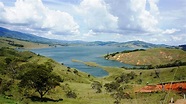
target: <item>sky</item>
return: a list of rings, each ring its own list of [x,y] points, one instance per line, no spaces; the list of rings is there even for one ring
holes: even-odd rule
[[[108,41],[125,42],[129,41],[138,40],[157,44],[178,45],[182,44],[186,44],[186,0],[0,0],[0,26],[4,27],[9,29],[31,34],[52,39],[67,40],[98,41]]]

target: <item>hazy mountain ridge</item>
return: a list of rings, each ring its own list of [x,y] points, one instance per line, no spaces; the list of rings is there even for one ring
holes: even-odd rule
[[[137,47],[141,48],[139,47],[144,48],[151,48],[164,47],[170,47],[168,45],[162,44],[154,44],[141,41],[137,40],[139,41],[131,41],[123,43],[121,43],[121,46],[124,47],[132,47],[136,48],[134,47],[139,48]]]
[[[54,44],[58,44],[75,45],[92,46],[113,46],[122,47],[139,48],[147,48],[164,47],[169,47],[168,45],[160,44],[154,44],[141,41],[137,41],[121,42],[108,41],[106,42],[101,41],[87,42],[78,40],[72,41],[61,40],[51,39],[45,38],[30,34],[20,32],[16,31],[14,31],[1,27],[0,28],[0,36],[5,37],[13,38],[17,39],[30,41],[34,42],[43,43]]]
[[[30,34],[20,32],[16,31],[14,31],[4,28],[0,27],[0,36],[5,37],[13,38],[17,39],[30,41],[34,42],[49,43],[51,42],[51,40],[46,38],[41,37]]]
[[[111,41],[105,42],[100,41],[90,42],[85,45],[90,46],[98,46],[96,45],[101,46],[113,46],[122,47],[137,48],[150,48],[165,47],[170,47],[168,45],[162,44],[154,44],[141,41],[137,41],[139,40],[135,41],[131,41],[125,42],[119,43],[121,42],[115,42]]]
[[[186,45],[179,45],[179,48],[180,46],[182,50],[186,51]]]

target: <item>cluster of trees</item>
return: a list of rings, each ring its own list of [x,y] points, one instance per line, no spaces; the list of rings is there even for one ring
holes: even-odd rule
[[[119,76],[116,77],[115,80],[109,83],[106,83],[104,86],[106,91],[110,93],[113,98],[115,99],[114,104],[119,104],[122,98],[123,99],[131,99],[131,97],[127,92],[126,94],[125,89],[129,88],[128,87],[127,85],[124,85],[130,82],[130,80],[132,80],[136,78],[137,77],[136,72],[135,74],[132,70],[130,73],[123,73]]]
[[[149,69],[162,68],[174,67],[185,66],[186,64],[186,62],[182,62],[181,60],[177,60],[171,63],[165,64],[156,65],[154,66],[150,65],[146,65],[138,66],[130,68],[124,67],[124,66],[120,68],[131,69]]]
[[[24,47],[24,45],[20,44],[15,44],[14,41],[5,39],[5,41],[7,41],[9,45],[15,46],[18,47]]]
[[[132,70],[131,72],[127,74],[123,73],[119,76],[115,78],[115,81],[119,83],[125,82],[123,83],[127,83],[130,82],[128,81],[133,79],[137,76]]]
[[[160,65],[154,66],[157,68],[162,68],[173,67],[177,67],[186,65],[186,62],[182,62],[181,60],[177,60],[172,63],[164,64],[165,65]]]
[[[59,76],[53,72],[52,66],[53,65],[49,63],[51,62],[47,62],[43,64],[32,63],[27,60],[31,58],[36,54],[29,52],[19,52],[15,50],[8,48],[1,48],[0,51],[0,93],[5,95],[10,94],[11,94],[11,92],[15,90],[15,87],[19,89],[21,95],[23,89],[24,89],[28,90],[24,92],[27,92],[35,90],[40,96],[41,100],[46,93],[57,86],[59,86],[62,81],[63,83],[63,79]],[[26,96],[29,94],[22,94]],[[22,63],[23,61],[23,64],[19,64]]]
[[[120,52],[123,53],[127,53],[139,51],[147,51],[144,49],[137,49],[133,50],[127,50]]]
[[[119,104],[122,98],[123,99],[131,99],[131,97],[127,92],[126,94],[125,89],[129,88],[128,87],[127,85],[124,85],[130,82],[130,80],[136,79],[134,78],[137,76],[136,73],[133,72],[133,71],[129,73],[123,73],[115,78],[115,80],[109,83],[105,83],[102,87],[102,84],[98,81],[93,81],[92,85],[91,83],[92,90],[93,88],[96,92],[97,93],[101,93],[102,91],[101,89],[104,87],[107,92],[111,95],[111,97],[115,99],[114,104]]]
[[[98,81],[93,81],[93,83],[91,85],[92,89],[96,90],[96,93],[101,93],[102,92],[101,87],[102,89],[102,84]]]
[[[117,54],[122,53],[127,53],[139,51],[145,51],[145,49],[137,49],[133,50],[126,50],[121,52],[117,52],[105,55],[104,58],[108,58],[109,56],[113,57],[114,56]]]
[[[20,44],[9,43],[9,45],[11,45],[17,47],[24,47],[24,45]]]

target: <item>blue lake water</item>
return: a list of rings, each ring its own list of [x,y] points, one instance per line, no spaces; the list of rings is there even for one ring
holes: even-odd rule
[[[72,59],[80,60],[82,61],[95,62],[98,64],[105,66],[112,66],[119,67],[123,66],[130,67],[130,65],[125,64],[115,61],[107,60],[103,58],[103,55],[110,53],[127,50],[131,50],[131,48],[120,47],[106,46],[68,46],[66,47],[46,48],[42,49],[35,49],[31,50],[31,51],[41,55],[49,57],[60,63],[64,63],[64,65],[74,68],[78,69],[79,70],[90,74],[94,76],[100,77],[108,75],[108,73],[102,69],[97,67],[92,67],[82,64],[83,63],[72,62]]]

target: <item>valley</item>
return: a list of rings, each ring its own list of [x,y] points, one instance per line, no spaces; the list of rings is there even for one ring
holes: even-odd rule
[[[186,0],[0,0],[0,104],[186,104],[186,15]]]
[[[174,82],[181,82],[186,80],[186,75],[185,77],[186,70],[186,66],[178,66],[170,67],[155,69],[126,69],[122,67],[122,65],[117,66],[112,66],[112,64],[105,64],[101,63],[103,60],[108,61],[111,63],[116,61],[105,60],[104,57],[101,57],[100,52],[97,56],[94,52],[95,60],[92,55],[90,58],[80,58],[76,57],[76,58],[66,55],[66,58],[69,58],[69,61],[65,61],[64,57],[59,60],[50,55],[58,55],[55,53],[48,54],[46,50],[47,49],[59,50],[64,48],[65,47],[53,48],[55,47],[40,49],[35,50],[40,50],[35,53],[27,51],[18,51],[11,48],[3,48],[3,45],[1,49],[0,62],[1,66],[0,73],[1,71],[0,78],[1,78],[0,91],[1,93],[0,98],[2,102],[9,103],[7,102],[23,104],[25,103],[34,104],[52,104],[50,103],[59,104],[63,103],[66,104],[106,104],[104,103],[112,104],[116,103],[127,104],[132,104],[137,102],[139,104],[157,104],[160,102],[167,104],[173,96],[175,101],[178,99],[182,99],[185,92],[176,92],[173,90],[164,91],[160,90],[153,92],[148,93],[144,92],[137,92],[148,84],[149,85],[155,85],[163,83]],[[22,80],[18,77],[23,74],[30,70],[33,70],[32,67],[35,63],[36,67],[38,65],[50,66],[52,68],[52,72],[61,77],[64,81],[44,95],[45,100],[40,102],[39,94],[32,89],[26,89],[19,87],[19,82]],[[173,60],[180,59],[183,63],[185,60],[185,52],[178,49],[155,48],[144,51],[138,51],[144,56],[154,52],[154,55],[157,56],[156,50],[159,54],[160,51],[167,52],[169,56],[171,56]],[[69,65],[73,63],[81,66],[84,65],[89,69],[82,70]],[[100,73],[97,69],[102,70],[109,74],[104,74],[98,77],[91,74],[92,71],[95,73]],[[8,83],[10,83],[9,90],[4,90],[3,86]],[[19,92],[19,90],[25,90],[28,95],[24,95],[25,92]],[[170,60],[168,61],[162,60],[161,61],[166,63],[173,62]],[[158,59],[154,58],[155,65],[157,65]],[[103,51],[102,55],[106,54],[108,51]],[[138,59],[133,57],[133,60],[140,60]],[[84,49],[91,48],[95,48],[91,47],[87,47]],[[103,46],[96,48],[105,48]],[[73,49],[76,47],[71,47],[69,48]],[[63,52],[71,52],[66,50]],[[88,51],[80,51],[86,53]],[[164,56],[159,55],[159,58],[162,57]],[[16,71],[16,73],[12,73],[12,71]],[[20,43],[22,44],[26,46],[25,43]],[[111,51],[116,53],[118,51]],[[61,55],[66,54],[62,52]],[[95,61],[98,59],[102,61]],[[60,51],[54,51],[59,53]],[[72,52],[78,52],[77,50]],[[132,54],[134,52],[128,52]],[[148,54],[142,52],[148,52]],[[47,56],[51,58],[44,57]],[[89,72],[90,69],[93,70]],[[83,56],[87,57],[87,55]],[[106,49],[110,48],[108,47]]]

